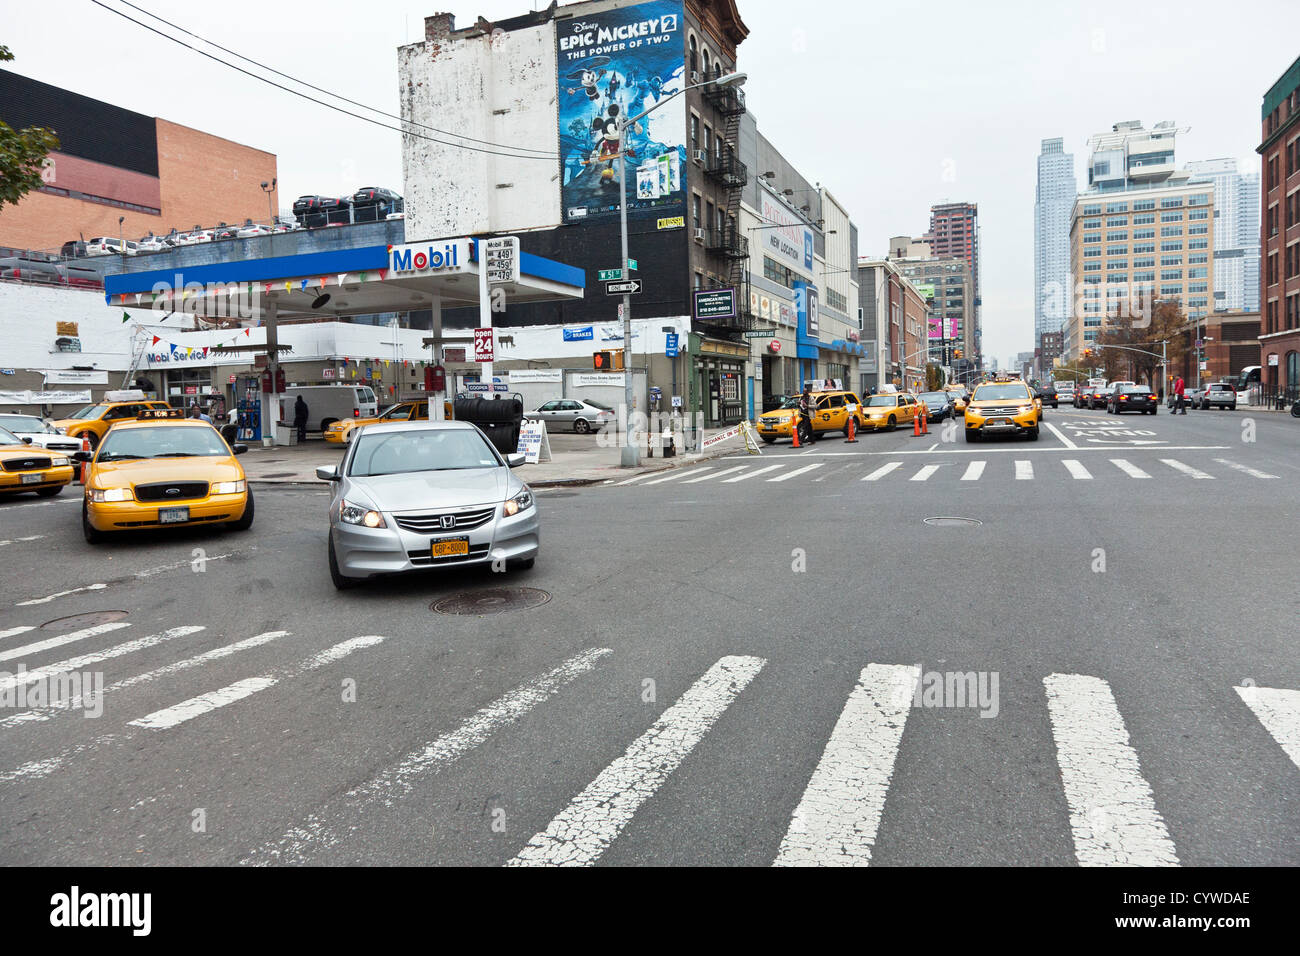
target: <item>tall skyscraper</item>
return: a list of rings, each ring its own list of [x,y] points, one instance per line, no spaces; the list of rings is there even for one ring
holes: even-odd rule
[[[1257,172],[1239,173],[1236,158],[1220,158],[1186,164],[1195,181],[1213,182],[1215,193],[1214,265],[1215,311],[1227,310],[1255,312],[1259,311],[1259,221],[1260,205],[1259,176]]]
[[[1062,138],[1043,139],[1037,162],[1037,186],[1035,208],[1035,308],[1034,319],[1035,347],[1042,348],[1042,333],[1059,333],[1067,318],[1069,306],[1072,301],[1070,266],[1070,219],[1076,192],[1073,154],[1064,152]]]
[[[974,359],[982,352],[981,303],[979,256],[978,204],[958,202],[938,204],[931,207],[930,231],[922,238],[930,244],[933,256],[938,258],[953,257],[963,259],[969,264],[974,288],[975,301],[973,339]]]

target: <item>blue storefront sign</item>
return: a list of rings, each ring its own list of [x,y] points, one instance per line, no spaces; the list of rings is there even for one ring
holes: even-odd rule
[[[594,336],[593,327],[589,326],[587,327],[572,329],[563,329],[563,342],[577,341],[592,340]]]

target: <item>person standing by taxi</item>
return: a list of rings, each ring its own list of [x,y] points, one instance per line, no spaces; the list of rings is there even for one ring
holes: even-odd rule
[[[795,426],[800,438],[801,443],[811,443],[813,435],[812,420],[812,410],[813,402],[811,392],[811,382],[805,382],[798,403],[798,421]]]
[[[302,395],[298,394],[294,407],[294,424],[297,431],[297,441],[304,444],[306,437],[306,426],[309,414],[309,408]]]

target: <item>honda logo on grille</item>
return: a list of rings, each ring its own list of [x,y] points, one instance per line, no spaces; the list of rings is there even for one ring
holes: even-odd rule
[[[440,523],[442,528],[454,528],[456,520],[454,515],[444,515],[440,517]]]

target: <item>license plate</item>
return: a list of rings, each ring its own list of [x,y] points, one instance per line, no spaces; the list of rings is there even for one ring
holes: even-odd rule
[[[467,556],[469,552],[469,540],[466,536],[461,538],[438,539],[431,542],[431,555],[434,559],[455,556]]]
[[[26,474],[21,476],[21,484],[37,484],[43,481],[43,474]]]
[[[1011,425],[1012,423],[1010,419],[1002,418],[991,418],[986,421],[986,425],[998,427],[1003,427]]]
[[[189,511],[188,507],[159,508],[159,519],[160,523],[174,523],[185,522],[189,520]]]

